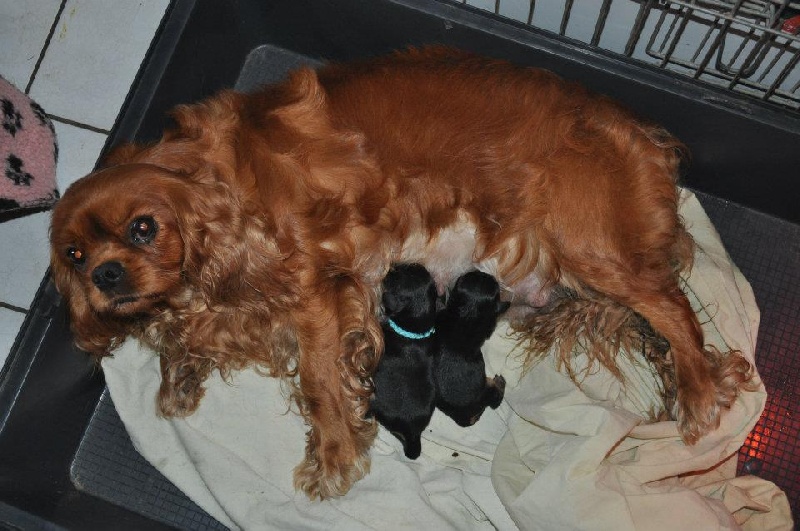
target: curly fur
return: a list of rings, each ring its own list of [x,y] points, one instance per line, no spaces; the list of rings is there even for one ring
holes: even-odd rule
[[[554,349],[557,368],[564,371],[579,387],[585,376],[593,373],[597,363],[624,383],[624,378],[616,362],[617,355],[635,356],[640,354],[650,363],[659,375],[663,383],[662,393],[663,407],[652,412],[651,420],[661,419],[672,410],[675,402],[675,374],[667,341],[653,330],[644,319],[629,308],[616,304],[601,296],[586,294],[580,297],[572,290],[561,288],[554,291],[551,301],[546,306],[528,313],[523,321],[515,323],[524,371],[548,355]],[[577,352],[587,355],[588,364],[578,372],[572,364]]]
[[[473,267],[496,276],[518,306],[542,306],[558,284],[634,310],[670,343],[676,378],[678,425],[683,438],[690,444],[712,429],[750,375],[748,362],[736,354],[718,355],[705,347],[698,322],[678,284],[677,272],[691,257],[691,241],[677,214],[676,178],[680,144],[659,128],[641,122],[615,104],[542,70],[522,68],[441,48],[427,48],[357,63],[298,70],[285,82],[246,95],[228,91],[197,104],[177,107],[174,127],[155,145],[121,147],[104,168],[71,186],[54,210],[51,230],[53,279],[68,303],[77,344],[96,356],[109,355],[125,336],[134,334],[161,354],[163,379],[157,407],[165,415],[188,415],[197,407],[207,375],[252,366],[288,379],[309,426],[305,460],[295,469],[295,484],[313,498],[341,495],[369,469],[368,450],[377,430],[374,421],[364,419],[372,389],[370,378],[384,346],[377,317],[381,280],[393,261],[421,262],[442,288]],[[104,293],[91,279],[96,267],[111,260],[125,266],[125,284]],[[154,217],[159,229],[152,242],[137,245],[128,235],[131,220],[143,213]]]

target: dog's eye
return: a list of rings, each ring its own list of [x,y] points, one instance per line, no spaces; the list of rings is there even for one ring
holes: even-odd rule
[[[133,221],[130,227],[130,236],[132,241],[137,244],[146,244],[152,241],[157,231],[157,225],[154,219],[150,217],[139,217]]]
[[[86,259],[85,255],[81,249],[74,247],[69,247],[67,250],[67,257],[76,265],[83,265]]]

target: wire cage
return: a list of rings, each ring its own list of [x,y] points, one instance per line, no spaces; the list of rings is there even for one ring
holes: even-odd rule
[[[800,110],[800,1],[780,0],[604,0],[600,2],[575,2],[571,0],[462,0],[464,4],[473,6],[619,54],[649,63],[670,71],[772,103],[795,112]]]

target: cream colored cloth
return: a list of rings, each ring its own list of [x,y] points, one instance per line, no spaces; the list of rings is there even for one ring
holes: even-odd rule
[[[279,382],[244,370],[225,382],[215,375],[207,383],[207,393],[196,413],[185,419],[162,420],[155,415],[155,398],[159,382],[159,364],[155,355],[130,340],[103,365],[112,398],[134,444],[141,454],[207,512],[229,527],[249,529],[545,529],[682,530],[693,529],[791,529],[790,509],[784,494],[771,483],[754,477],[735,478],[735,453],[759,417],[767,398],[763,389],[742,395],[716,431],[691,448],[680,442],[674,421],[643,425],[642,416],[658,403],[658,380],[645,363],[620,361],[628,384],[623,385],[602,370],[595,370],[578,386],[557,371],[549,357],[522,376],[514,342],[502,325],[484,348],[489,374],[502,373],[508,380],[506,400],[497,410],[487,410],[476,425],[465,430],[437,411],[424,435],[422,456],[414,462],[405,458],[400,443],[382,428],[372,450],[372,471],[344,497],[313,503],[292,488],[292,469],[303,457],[305,427],[301,418],[290,412]],[[737,347],[752,361],[759,316],[749,285],[728,258],[717,235],[694,196],[685,192],[681,212],[698,244],[695,266],[685,288],[705,324],[706,340],[725,350]],[[675,478],[679,474],[712,469],[689,480]]]

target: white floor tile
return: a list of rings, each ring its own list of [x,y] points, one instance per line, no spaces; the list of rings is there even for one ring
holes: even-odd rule
[[[92,171],[107,138],[107,135],[102,134],[57,122],[54,122],[59,149],[59,159],[57,167],[57,181],[59,190],[62,195],[70,184]]]
[[[0,259],[0,301],[25,309],[29,308],[49,263],[48,229],[51,215],[46,212],[29,215],[0,223],[0,248],[2,252]]]
[[[25,317],[24,314],[12,311],[4,308],[0,308],[0,369],[4,364]]]
[[[24,91],[45,43],[48,34],[58,12],[60,2],[56,0],[0,0],[0,68],[0,75]]]
[[[49,113],[103,129],[111,128],[168,4],[168,0],[68,0],[30,93]]]

